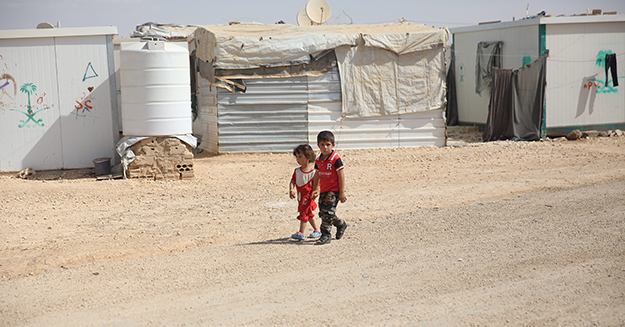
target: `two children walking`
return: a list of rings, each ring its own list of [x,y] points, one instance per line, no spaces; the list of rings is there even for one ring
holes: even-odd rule
[[[336,217],[336,208],[339,201],[344,203],[347,199],[345,192],[345,179],[343,170],[344,166],[340,158],[333,149],[335,145],[334,135],[329,131],[321,131],[317,137],[317,144],[321,153],[315,160],[315,155],[311,147],[306,144],[296,147],[293,152],[299,167],[295,169],[289,185],[291,199],[297,197],[299,214],[297,218],[300,222],[300,227],[298,232],[292,235],[292,238],[303,240],[306,224],[310,223],[314,231],[308,236],[314,238],[319,237],[317,244],[330,244],[332,225],[337,228],[335,236],[337,240],[343,237],[347,224],[344,220]],[[319,196],[319,216],[322,221],[319,230],[314,219],[314,211],[317,207],[315,200]]]

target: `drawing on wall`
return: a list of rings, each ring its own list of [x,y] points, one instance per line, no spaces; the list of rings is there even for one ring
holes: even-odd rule
[[[89,62],[85,71],[85,73],[83,77],[83,82],[87,79],[91,78],[98,77],[98,75],[93,67],[91,62]]]
[[[82,92],[82,96],[81,96],[75,100],[74,109],[71,113],[76,116],[76,120],[78,117],[85,118],[89,116],[96,118],[98,118],[92,115],[91,114],[94,107],[92,103],[95,99],[96,100],[92,93],[95,87],[91,86],[86,89],[90,93]]]
[[[459,78],[460,76],[459,84],[464,85],[464,75],[465,77],[464,69],[464,65],[461,63],[459,66]]]
[[[52,107],[45,106],[39,110],[37,105],[34,111],[31,102],[31,95],[38,90],[37,89],[36,85],[32,83],[25,83],[20,87],[20,91],[27,94],[28,98],[28,104],[27,111],[25,112],[18,109],[11,109],[9,110],[19,112],[27,116],[26,120],[20,120],[19,128],[28,127],[32,126],[28,124],[31,120],[35,125],[42,127],[45,126],[42,119],[35,119],[35,116],[40,112],[51,108]],[[45,95],[41,97],[41,103],[43,103],[43,98]],[[39,99],[37,99],[36,103],[39,103]]]
[[[606,68],[606,55],[611,55],[614,53],[610,50],[601,50],[597,53],[595,64],[601,68],[601,75],[605,74],[606,79],[594,78],[588,79],[588,83],[584,84],[584,88],[590,91],[592,87],[596,88],[595,93],[615,93],[619,90],[615,87],[619,83],[613,79],[609,79],[608,74],[608,70],[611,66]],[[616,77],[616,79],[624,77],[622,76],[618,78],[615,73],[612,76]]]
[[[0,109],[3,110],[10,105],[14,105],[15,97],[17,94],[17,86],[13,77],[9,74],[2,74],[0,77]]]
[[[523,67],[530,64],[532,61],[531,57],[527,54],[523,56],[522,61],[522,67]]]

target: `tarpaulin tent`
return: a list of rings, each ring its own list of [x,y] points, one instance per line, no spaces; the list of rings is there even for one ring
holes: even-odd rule
[[[286,83],[305,84],[309,95],[307,99],[311,99],[310,83],[330,74],[338,74],[338,78],[330,78],[340,83],[340,116],[342,128],[356,132],[359,126],[348,127],[351,118],[358,125],[369,124],[369,129],[374,129],[372,145],[354,144],[347,146],[352,148],[379,147],[377,135],[397,141],[398,146],[423,145],[444,145],[445,68],[444,47],[450,37],[447,28],[438,29],[404,21],[396,23],[369,25],[308,26],[304,27],[285,24],[268,25],[252,23],[217,26],[200,26],[195,30],[190,45],[195,57],[195,65],[200,76],[210,83],[208,92],[215,92],[213,102],[218,107],[211,111],[218,115],[228,111],[228,106],[238,101],[260,101],[248,95],[249,84],[262,83],[268,79],[282,80]],[[429,141],[400,144],[402,126],[387,133],[382,130],[394,126],[402,125],[402,117],[408,120],[437,121],[433,124],[424,124],[405,127],[405,135],[407,142],[421,128],[429,129]],[[305,114],[304,123],[307,135],[315,135],[318,129],[327,128],[332,119],[328,119],[326,126],[311,126],[309,117]],[[212,87],[220,88],[224,92],[234,96],[228,96],[228,102],[220,101],[220,96]],[[220,144],[214,144],[208,149],[222,151]],[[301,101],[307,101],[305,111],[310,111],[311,103],[301,97]],[[287,88],[283,85],[278,97],[284,96]],[[213,129],[220,128],[219,117],[214,122]],[[254,151],[253,147],[247,147],[235,151]],[[359,135],[368,134],[362,126]],[[376,127],[370,125],[376,120],[380,122]],[[303,141],[314,141],[309,136]],[[214,138],[212,142],[223,143]],[[201,106],[207,106],[205,101]]]

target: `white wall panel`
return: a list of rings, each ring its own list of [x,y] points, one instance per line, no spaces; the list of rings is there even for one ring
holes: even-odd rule
[[[599,16],[549,17],[511,22],[450,29],[454,36],[454,45],[459,119],[461,123],[472,123],[485,124],[488,112],[489,90],[483,92],[481,97],[475,93],[475,56],[477,43],[481,41],[505,41],[502,50],[503,68],[511,69],[520,67],[524,56],[529,55],[533,61],[540,54],[539,43],[540,37],[539,26],[543,23],[545,31],[545,47],[549,52],[547,63],[547,83],[545,97],[546,119],[546,128],[553,130],[565,130],[587,126],[591,128],[621,128],[625,121],[625,94],[621,86],[605,85],[606,78],[604,60],[606,53],[617,53],[619,84],[625,84],[625,65],[619,65],[625,61],[625,20],[622,15],[597,15]]]
[[[113,131],[113,119],[111,98],[112,92],[108,79],[115,76],[109,76],[109,67],[106,36],[99,35],[56,39],[56,47],[59,85],[60,107],[61,140],[63,147],[64,168],[76,168],[89,167],[93,165],[92,159],[102,157],[113,157],[116,140]]]
[[[612,22],[608,23],[562,24],[546,25],[546,46],[550,52],[547,71],[546,106],[546,120],[547,128],[555,128],[571,126],[607,125],[625,122],[625,76],[624,70],[625,56],[625,22]],[[607,52],[618,54],[617,59],[620,78],[618,87],[614,87],[612,83],[605,84],[606,79],[604,57]]]
[[[56,74],[55,52],[54,39],[50,38],[43,39],[16,39],[0,40],[0,109],[0,171],[18,171],[31,166],[36,169],[53,169],[63,167],[62,146],[59,140],[61,133],[61,125],[58,120],[59,114],[59,101]]]
[[[114,87],[112,50],[112,35],[116,34],[116,27],[103,28],[0,31],[0,171],[17,171],[30,167],[39,170],[93,167],[93,159],[106,156],[114,157],[116,108],[114,96],[111,92]],[[91,120],[73,114],[80,103],[94,115]]]
[[[490,96],[490,87],[478,94],[475,91],[475,71],[477,47],[478,43],[482,42],[503,41],[502,52],[502,68],[509,69],[514,69],[522,67],[524,57],[529,57],[531,61],[539,58],[539,38],[538,25],[492,29],[487,26],[470,32],[454,33],[454,54],[456,59],[455,66],[459,121],[463,123],[470,123],[485,124],[487,119]]]

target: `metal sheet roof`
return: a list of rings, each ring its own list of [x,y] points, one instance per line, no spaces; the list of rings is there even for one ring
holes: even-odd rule
[[[471,32],[488,30],[510,28],[531,25],[567,24],[594,23],[600,23],[625,22],[625,15],[620,14],[618,15],[597,15],[579,16],[557,17],[539,17],[531,19],[522,19],[514,21],[503,22],[469,26],[452,28],[449,29],[452,34]]]
[[[70,28],[35,29],[7,30],[0,30],[0,39],[16,39],[35,38],[58,37],[90,36],[101,35],[118,35],[117,26],[109,26],[107,27],[92,27]]]

